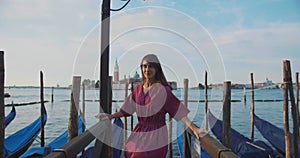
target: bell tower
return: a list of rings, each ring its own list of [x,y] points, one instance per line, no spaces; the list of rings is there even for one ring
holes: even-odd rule
[[[119,68],[117,59],[115,60],[114,71],[114,78],[113,76],[114,83],[118,83],[119,81]]]

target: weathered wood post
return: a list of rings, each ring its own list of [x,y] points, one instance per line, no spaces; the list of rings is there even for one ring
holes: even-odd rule
[[[208,99],[207,88],[208,90],[207,81],[207,71],[205,71],[204,76],[204,90],[205,104],[205,129],[208,130],[208,113],[207,115],[208,107]]]
[[[296,103],[295,101],[296,105],[296,109],[298,110],[298,115],[299,113],[299,72],[296,72]],[[298,120],[298,124],[300,122],[299,118]]]
[[[242,88],[244,89],[244,104],[246,105],[247,100],[246,93],[246,87]]]
[[[225,81],[223,87],[223,114],[222,137],[222,142],[226,147],[230,148],[230,131],[231,125],[230,125],[231,101],[231,82],[229,81]]]
[[[189,135],[186,129],[187,129],[184,124],[184,132],[183,137],[184,135],[183,139],[184,147],[184,158],[189,158],[191,157],[190,152],[190,148],[189,143],[190,145],[190,140]],[[184,79],[184,104],[187,108],[188,106],[188,79]]]
[[[251,122],[250,137],[252,141],[254,138],[254,119],[255,109],[254,100],[255,102],[254,97],[254,87],[255,89],[254,85],[255,87],[254,82],[253,73],[250,73],[251,81],[251,97],[252,95],[251,104]]]
[[[4,157],[4,141],[5,133],[4,120],[5,112],[4,107],[5,109],[4,96],[4,83],[5,75],[4,58],[4,51],[0,51],[0,108],[1,106],[0,111],[0,157]]]
[[[127,128],[128,130],[127,125],[127,117],[124,117],[124,146],[123,144],[125,150],[125,147],[127,139]],[[128,84],[126,80],[125,82],[124,91],[125,89],[124,97],[124,101],[125,101],[128,95]],[[124,157],[126,153],[127,152],[124,152]]]
[[[290,95],[291,105],[291,109],[293,121],[293,137],[294,157],[298,157],[298,137],[299,133],[298,124],[298,117],[299,119],[298,109],[296,109],[294,93],[293,88],[292,75],[291,71],[290,62],[289,60],[285,60],[284,62],[285,72],[285,78],[288,86],[288,90]]]
[[[283,76],[284,92],[284,103],[283,107],[284,113],[284,127],[285,143],[285,150],[286,155],[285,156],[286,158],[290,158],[291,156],[291,148],[290,141],[289,126],[289,122],[288,109],[289,111],[288,104],[288,86],[286,68],[287,70],[286,65],[284,60],[283,65]]]
[[[85,85],[86,84],[82,83],[82,111],[80,111],[80,114],[82,122],[81,127],[82,125],[82,133],[84,133],[85,129],[85,125],[86,121],[85,116]],[[83,148],[82,153],[83,154],[85,150]]]
[[[131,117],[131,131],[133,131],[133,116],[131,114],[130,119]],[[131,84],[131,92],[133,92],[134,86],[132,81]]]
[[[168,138],[169,142],[168,145],[169,143],[168,149],[169,147],[169,158],[172,158],[173,157],[172,142],[172,118],[170,114],[168,117],[169,122],[168,123],[169,129]]]
[[[82,132],[86,131],[85,130],[85,121],[86,123],[85,116],[85,85],[86,84],[82,83],[82,112],[81,116],[82,120]]]
[[[100,104],[99,108],[101,113],[109,113],[109,99],[107,94],[110,92],[108,92],[109,76],[109,60],[110,30],[110,0],[104,0],[102,1],[101,24],[101,50],[100,55],[101,53],[100,60],[100,89],[99,87],[100,95]],[[109,153],[110,147],[106,144],[97,139],[95,145],[95,149],[93,153],[92,152],[93,157],[108,157]]]
[[[55,102],[54,101],[54,87],[52,87],[52,92],[51,99],[51,103]]]
[[[173,126],[172,122],[172,118],[171,115],[168,115],[168,129],[169,127],[168,136],[168,141],[169,139],[168,143],[169,142],[168,144],[169,158],[173,158],[173,153],[172,138],[173,133],[172,130]]]
[[[44,149],[43,156],[47,156],[50,152],[50,148],[52,147],[49,146],[48,146],[44,147]]]
[[[70,112],[68,126],[68,142],[70,142],[74,137],[78,136],[78,115],[79,105],[80,89],[81,77],[79,76],[73,76],[72,87],[71,91],[70,108]]]
[[[45,110],[44,103],[44,88],[43,73],[44,72],[40,71],[40,94],[41,110],[40,109],[41,116],[40,125],[41,137],[41,141],[40,143],[41,147],[44,147],[45,143],[44,139],[45,135],[44,130],[44,114]]]
[[[110,124],[112,123],[108,124],[107,131],[108,135],[106,136],[108,136],[107,141],[108,139],[107,145],[109,145],[108,148],[108,157],[113,157],[113,151],[111,147],[112,145],[112,124]],[[109,76],[108,79],[108,107],[109,105],[108,109],[109,111],[107,112],[111,114],[112,112],[112,76]]]

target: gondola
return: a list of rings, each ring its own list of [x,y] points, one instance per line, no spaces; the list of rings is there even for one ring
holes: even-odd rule
[[[12,106],[12,109],[9,114],[5,117],[5,122],[4,120],[5,124],[5,128],[6,127],[12,122],[10,121],[13,121],[16,115],[16,111],[14,106]]]
[[[65,130],[62,134],[55,139],[47,145],[46,146],[46,147],[35,147],[31,148],[25,152],[25,153],[20,156],[20,158],[27,158],[32,157],[36,158],[38,157],[42,157],[44,156],[44,152],[45,148],[49,148],[49,153],[54,152],[52,151],[61,147],[67,143],[68,141],[68,130]],[[82,132],[82,121],[81,117],[79,117],[78,122],[78,134],[79,136]]]
[[[253,141],[246,137],[241,134],[235,130],[231,128],[230,131],[230,149],[238,156],[242,158],[259,158],[266,157],[279,158],[284,156],[282,155],[275,150],[274,150],[268,145],[264,142],[259,140],[255,141]],[[222,121],[217,119],[209,110],[208,115],[208,120],[211,130],[216,137],[221,143],[222,140]]]
[[[271,145],[275,148],[277,149],[277,151],[284,155],[285,155],[285,137],[284,130],[274,125],[267,121],[262,119],[256,115],[255,114],[254,120],[254,124],[255,126],[263,136],[266,140],[268,140]],[[291,133],[290,132],[291,151],[292,155],[294,152],[293,141],[293,137]],[[298,151],[300,151],[300,139],[298,136]]]
[[[13,134],[4,139],[4,143],[5,157],[18,157],[24,153],[30,146],[38,135],[40,131],[41,116],[33,122],[27,126]],[[47,114],[45,109],[44,114],[44,124],[46,124],[47,118]]]

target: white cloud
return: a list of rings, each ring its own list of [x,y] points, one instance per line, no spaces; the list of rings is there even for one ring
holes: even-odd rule
[[[227,73],[230,78],[239,82],[243,82],[248,80],[248,74],[251,71],[258,74],[257,77],[259,81],[264,81],[265,77],[272,76],[276,82],[281,82],[282,61],[287,58],[291,59],[296,71],[300,71],[296,68],[300,68],[300,54],[298,53],[299,47],[298,43],[300,35],[300,23],[274,23],[262,28],[250,28],[238,30],[233,30],[226,32],[215,34],[216,40],[222,54],[226,67]],[[243,76],[238,76],[235,74],[246,74]]]
[[[270,54],[275,53],[278,47],[283,47],[298,46],[298,42],[300,35],[300,23],[292,23],[288,24],[272,24],[268,27],[262,28],[257,28],[238,30],[233,30],[226,32],[221,33],[216,35],[216,40],[219,46],[222,47],[228,48],[231,50],[227,50],[226,53],[243,53],[247,52],[256,54],[257,53],[266,53]]]

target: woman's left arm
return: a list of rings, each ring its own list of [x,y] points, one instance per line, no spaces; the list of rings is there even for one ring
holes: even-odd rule
[[[196,127],[186,116],[182,118],[181,121],[190,129],[191,129],[194,134],[199,141],[200,136],[202,137],[206,135],[208,132],[206,130]]]

